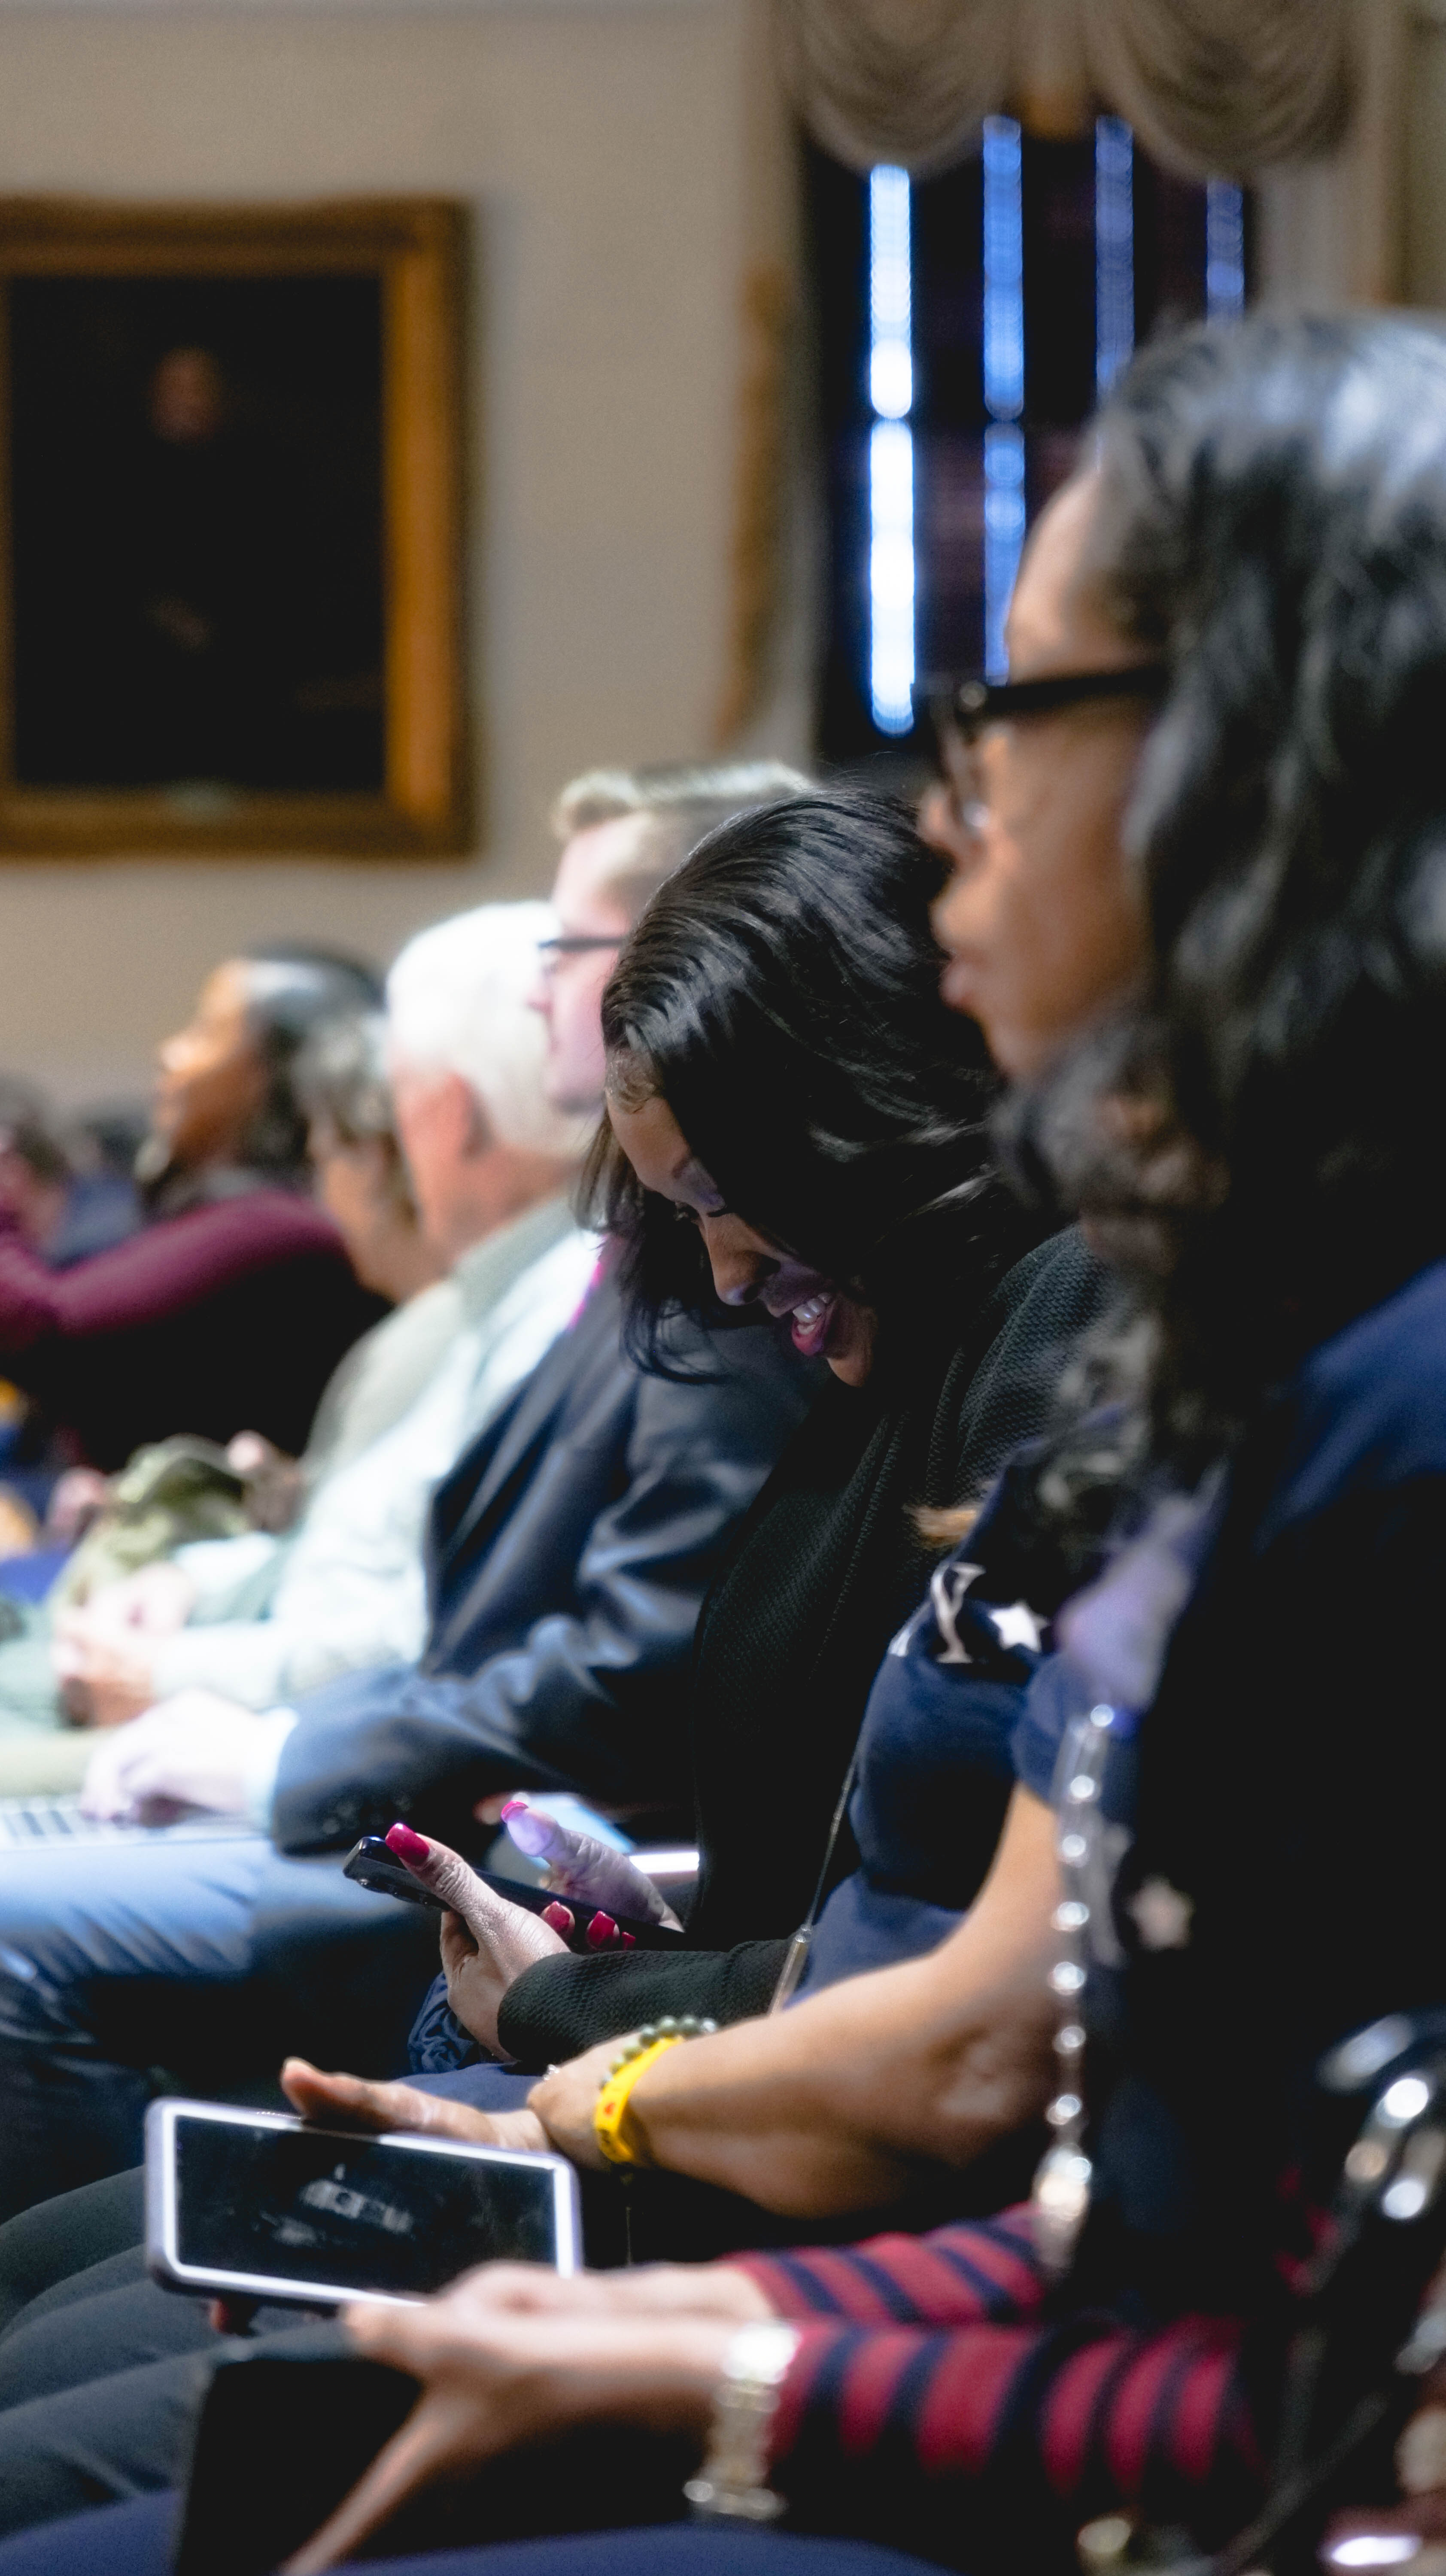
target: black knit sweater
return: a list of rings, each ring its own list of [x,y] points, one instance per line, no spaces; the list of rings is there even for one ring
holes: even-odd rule
[[[932,1558],[916,1529],[912,1509],[977,1499],[1009,1451],[1042,1427],[1070,1344],[1104,1309],[1108,1281],[1073,1230],[1033,1249],[996,1286],[961,1337],[924,1348],[860,1391],[830,1380],[741,1526],[701,1614],[694,1651],[691,1717],[702,1872],[683,1951],[557,1957],[533,1965],[510,1988],[500,2019],[502,2047],[525,2067],[558,2060],[664,2012],[708,2014],[723,2024],[766,2009],[787,1939],[807,1913],[874,1674],[891,1637],[918,1604]],[[854,1867],[856,1855],[846,1828],[830,1861],[830,1884]]]

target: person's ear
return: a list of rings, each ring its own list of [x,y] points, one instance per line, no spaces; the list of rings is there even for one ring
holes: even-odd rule
[[[350,1150],[361,1170],[368,1201],[375,1210],[382,1211],[392,1195],[392,1167],[387,1145],[381,1138],[373,1137],[362,1140]]]
[[[433,1076],[410,1107],[411,1123],[428,1130],[435,1145],[454,1161],[466,1158],[475,1150],[474,1135],[477,1122],[477,1106],[469,1085],[455,1072],[447,1069]]]
[[[456,1115],[462,1123],[456,1139],[459,1152],[471,1159],[481,1159],[493,1151],[497,1142],[495,1131],[480,1098],[460,1074],[451,1076],[456,1095]]]
[[[462,1075],[450,1069],[422,1072],[394,1069],[393,1078],[398,1127],[404,1151],[414,1157],[440,1155],[453,1165],[477,1158],[491,1149],[494,1139],[484,1111],[471,1087]]]

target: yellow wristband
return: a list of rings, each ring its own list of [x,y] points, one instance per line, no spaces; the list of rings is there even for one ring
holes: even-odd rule
[[[605,2080],[599,2092],[593,2115],[594,2136],[601,2152],[608,2161],[620,2165],[642,2166],[650,2161],[637,2138],[630,2133],[629,2110],[631,2092],[642,2074],[667,2050],[683,2041],[686,2033],[676,2032],[660,2037],[614,2070]]]

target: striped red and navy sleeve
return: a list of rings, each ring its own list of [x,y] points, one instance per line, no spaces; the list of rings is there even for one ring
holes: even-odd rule
[[[1036,2254],[1028,2205],[1021,2205],[991,2218],[947,2226],[923,2236],[890,2234],[847,2249],[823,2248],[732,2258],[759,2283],[779,2316],[804,2322],[828,2315],[868,2324],[890,2321],[949,2325],[1017,2320],[1033,2315],[1043,2301],[1048,2286]]]
[[[1030,2242],[1027,2211],[1011,2211],[992,2221],[949,2227],[921,2239],[888,2236],[847,2251],[824,2249],[746,2259],[777,2312],[804,2328],[782,2395],[773,2431],[773,2475],[804,2528],[850,2530],[967,2563],[982,2515],[994,2526],[1070,2529],[1113,2508],[1139,2509],[1149,2520],[1186,2524],[1203,2535],[1224,2534],[1248,2519],[1262,2494],[1264,2437],[1246,2390],[1261,2381],[1246,2365],[1244,2327],[1235,2319],[1186,2315],[1156,2332],[1132,2331],[1102,2312],[1052,2322],[1040,2315],[1046,2288]]]

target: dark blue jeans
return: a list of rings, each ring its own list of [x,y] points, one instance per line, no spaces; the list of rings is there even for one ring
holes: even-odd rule
[[[238,1831],[234,1840],[46,1844],[0,1855],[0,2217],[140,2161],[145,2107],[159,2085],[222,2094],[272,2082],[288,2050],[363,2074],[392,2075],[405,2061],[406,2034],[436,1963],[436,1918],[345,1880],[337,1859],[284,1859],[263,1837]]]
[[[436,2552],[419,2557],[365,2562],[373,2576],[929,2576],[934,2564],[866,2543],[753,2530],[669,2525]],[[165,2495],[105,2508],[0,2542],[0,2576],[130,2576],[168,2576],[176,2500]]]

